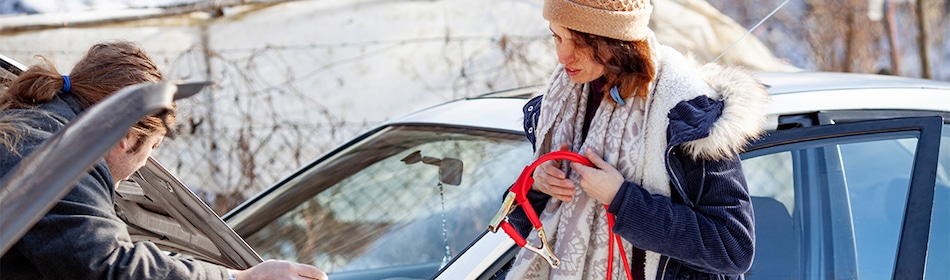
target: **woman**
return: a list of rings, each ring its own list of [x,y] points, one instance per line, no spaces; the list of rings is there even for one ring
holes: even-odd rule
[[[594,168],[572,163],[568,166],[552,161],[541,165],[533,174],[535,181],[529,196],[562,265],[552,269],[536,255],[524,250],[518,254],[507,275],[507,279],[601,279],[611,272],[614,279],[626,278],[619,256],[608,272],[609,230],[622,237],[625,251],[635,279],[694,279],[741,278],[751,265],[754,249],[753,212],[738,153],[752,139],[759,136],[764,119],[763,108],[769,97],[763,86],[747,73],[714,65],[699,66],[671,48],[657,43],[654,34],[647,26],[652,7],[647,0],[545,0],[544,16],[550,23],[560,63],[542,96],[535,97],[525,105],[525,132],[539,156],[555,150],[568,149],[584,155],[594,163]],[[521,210],[509,217],[532,244],[540,244]],[[616,216],[616,225],[608,229],[605,211]]]
[[[76,183],[75,187],[23,236],[0,260],[0,279],[281,279],[326,279],[326,274],[312,266],[280,261],[269,261],[243,271],[231,270],[220,266],[191,259],[170,256],[151,242],[132,243],[125,224],[116,214],[114,204],[116,184],[143,166],[154,148],[160,144],[167,130],[163,123],[174,123],[174,114],[168,114],[164,121],[157,117],[147,117],[141,120],[105,155],[105,159],[96,165]],[[0,149],[0,176],[10,171],[46,139],[86,109],[123,87],[140,83],[160,81],[163,77],[151,59],[133,43],[121,41],[95,44],[75,66],[69,76],[62,76],[52,67],[35,66],[22,73],[0,96],[0,139],[5,149]]]

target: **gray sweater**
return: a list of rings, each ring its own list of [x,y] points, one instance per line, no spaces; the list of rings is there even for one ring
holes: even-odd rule
[[[226,268],[200,261],[170,256],[150,242],[132,243],[126,225],[116,214],[114,206],[115,192],[111,175],[104,160],[100,160],[88,173],[81,177],[72,190],[63,198],[6,253],[0,259],[0,279],[211,279],[228,279]],[[10,172],[22,158],[28,155],[45,140],[75,117],[83,110],[74,97],[68,94],[61,94],[49,102],[41,105],[39,109],[48,113],[35,110],[10,110],[0,112],[0,120],[5,115],[27,116],[17,121],[29,127],[16,148],[19,155],[5,148],[0,150],[0,176]],[[0,213],[4,216],[10,213]]]

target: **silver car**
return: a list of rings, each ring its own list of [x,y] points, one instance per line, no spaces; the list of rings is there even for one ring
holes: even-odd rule
[[[755,210],[757,239],[755,259],[747,279],[856,279],[908,278],[950,279],[950,95],[950,83],[876,75],[804,72],[800,73],[756,73],[772,95],[766,137],[754,143],[741,155]],[[329,152],[226,214],[223,218],[264,258],[287,259],[316,265],[329,272],[332,279],[495,279],[519,249],[504,233],[488,233],[485,228],[502,203],[503,194],[532,158],[532,148],[522,134],[522,107],[537,86],[449,102],[386,123]]]

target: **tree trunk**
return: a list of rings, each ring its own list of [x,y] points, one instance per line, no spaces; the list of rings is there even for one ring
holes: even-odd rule
[[[927,18],[925,12],[925,0],[916,0],[916,8],[918,28],[918,41],[922,78],[928,79],[932,78],[928,55],[928,29]]]
[[[891,62],[890,75],[900,75],[900,49],[898,41],[896,18],[896,5],[894,0],[886,0],[885,9],[885,15],[884,20],[886,27],[890,49],[890,60]]]

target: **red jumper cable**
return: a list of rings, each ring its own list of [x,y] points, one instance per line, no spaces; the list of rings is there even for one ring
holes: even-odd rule
[[[564,150],[560,150],[544,154],[531,164],[525,167],[517,180],[509,190],[500,209],[490,222],[488,229],[495,234],[499,227],[520,247],[524,248],[544,258],[552,268],[556,268],[561,262],[553,252],[548,242],[541,223],[536,213],[528,200],[527,195],[534,182],[532,175],[537,166],[549,160],[567,160],[593,167],[592,163],[586,158],[574,152]],[[528,219],[536,230],[541,242],[540,246],[529,244],[514,228],[508,221],[507,217],[518,205],[522,205]],[[610,245],[607,268],[607,280],[611,279],[614,247],[612,243],[615,241],[621,248],[620,253],[628,279],[633,279],[625,253],[622,249],[621,240],[612,230],[614,223],[614,216],[607,212],[608,228],[609,236],[608,241]],[[604,205],[606,210],[609,205]]]

